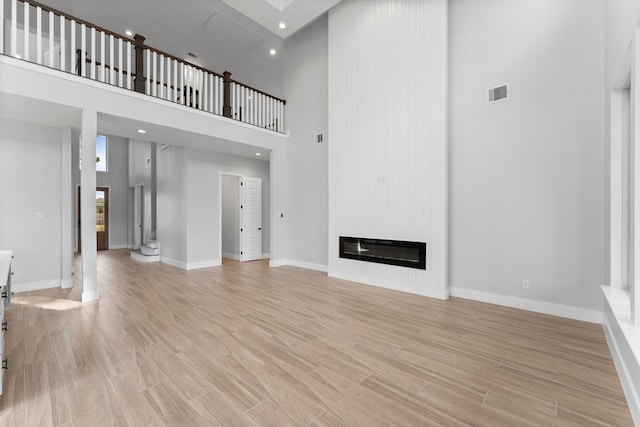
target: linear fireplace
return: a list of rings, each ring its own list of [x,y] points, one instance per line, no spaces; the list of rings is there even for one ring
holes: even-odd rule
[[[345,258],[387,264],[407,267],[426,270],[426,243],[422,242],[414,242],[383,239],[362,238],[339,236],[339,257]]]

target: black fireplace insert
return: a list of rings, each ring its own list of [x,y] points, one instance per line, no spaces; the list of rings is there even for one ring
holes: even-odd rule
[[[394,265],[426,270],[426,243],[422,242],[415,242],[381,239],[348,237],[339,236],[339,257],[345,258]]]

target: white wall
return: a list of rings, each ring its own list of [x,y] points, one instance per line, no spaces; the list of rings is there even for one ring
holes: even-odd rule
[[[226,174],[222,176],[222,195],[222,257],[230,257],[234,259],[239,259],[240,255],[240,208],[239,210],[240,202],[240,177]]]
[[[0,119],[0,212],[0,248],[13,250],[15,259],[12,264],[14,291],[23,291],[60,286],[62,254],[61,250],[62,214],[62,153],[61,128],[45,126]],[[70,187],[63,190],[70,191]],[[71,221],[68,217],[64,221]]]
[[[604,282],[604,119],[604,2],[600,0],[533,0],[452,0],[449,9],[450,85],[450,280],[452,294],[528,308],[597,321],[603,307],[599,287]],[[487,105],[487,88],[509,83],[509,100]],[[530,289],[522,289],[522,279],[530,280]]]
[[[220,226],[221,216],[220,173],[224,172],[243,175],[262,179],[262,249],[264,255],[269,254],[271,228],[270,223],[270,178],[269,163],[265,161],[249,159],[196,149],[185,149],[186,159],[187,189],[187,252],[188,265],[195,267],[220,264],[221,260],[220,242],[221,242]]]
[[[302,266],[326,271],[328,263],[327,237],[328,233],[328,143],[328,94],[328,17],[325,15],[303,30],[293,35],[285,41],[284,88],[287,101],[286,116],[286,124],[290,137],[287,147],[287,177],[289,200],[286,216],[288,231],[287,240],[289,264]],[[316,139],[317,134],[323,134],[325,142],[317,144]]]
[[[153,143],[147,141],[143,141],[131,139],[129,142],[128,184],[130,188],[140,184],[143,184],[143,202],[144,206],[143,219],[143,230],[144,242],[153,238],[153,203],[155,187],[152,179],[153,165],[152,159]],[[133,229],[133,219],[128,223],[132,232]],[[131,239],[133,238],[131,231],[130,233]],[[128,242],[132,245],[133,241]]]
[[[270,247],[270,211],[271,207],[269,162],[244,158],[209,151],[171,146],[163,150],[158,150],[157,179],[157,236],[161,246],[161,259],[180,268],[191,269],[219,265],[221,261],[221,185],[220,176],[222,172],[261,178],[263,183],[263,254],[267,255]]]
[[[128,142],[126,138],[107,135],[108,161],[108,172],[96,172],[96,182],[98,186],[110,188],[109,213],[109,249],[127,248],[128,237]],[[80,184],[79,153],[79,132],[74,131],[72,142],[72,168],[73,192],[72,196],[74,205],[74,224],[77,224],[77,188]],[[73,228],[74,238],[74,247],[77,252],[77,234],[78,230],[77,226]]]
[[[447,237],[446,196],[447,1],[442,0],[419,1],[399,0],[369,1],[344,0],[329,12],[329,172],[329,259],[329,275],[446,299],[446,241]],[[421,270],[338,258],[338,239],[340,235],[427,242],[427,270]]]

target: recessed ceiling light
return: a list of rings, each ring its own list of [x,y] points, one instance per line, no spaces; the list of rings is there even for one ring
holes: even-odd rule
[[[14,55],[15,58],[22,59],[21,55],[17,54]]]
[[[285,29],[286,28],[286,24],[283,22],[282,21],[279,25],[280,30],[281,29]]]
[[[271,49],[270,52],[271,55],[276,55],[276,51],[275,49]]]
[[[128,37],[132,37],[133,36],[133,32],[129,30],[128,29],[125,33]]]
[[[141,134],[145,134],[146,132],[146,130],[142,129],[138,129],[137,132]]]
[[[257,156],[261,156],[261,153],[258,152],[254,154]]]

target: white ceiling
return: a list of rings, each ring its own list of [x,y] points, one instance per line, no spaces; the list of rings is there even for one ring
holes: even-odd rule
[[[282,38],[286,38],[311,22],[341,1],[339,0],[222,0],[227,4],[259,24]],[[280,29],[279,27],[280,22],[286,23],[286,29]]]

